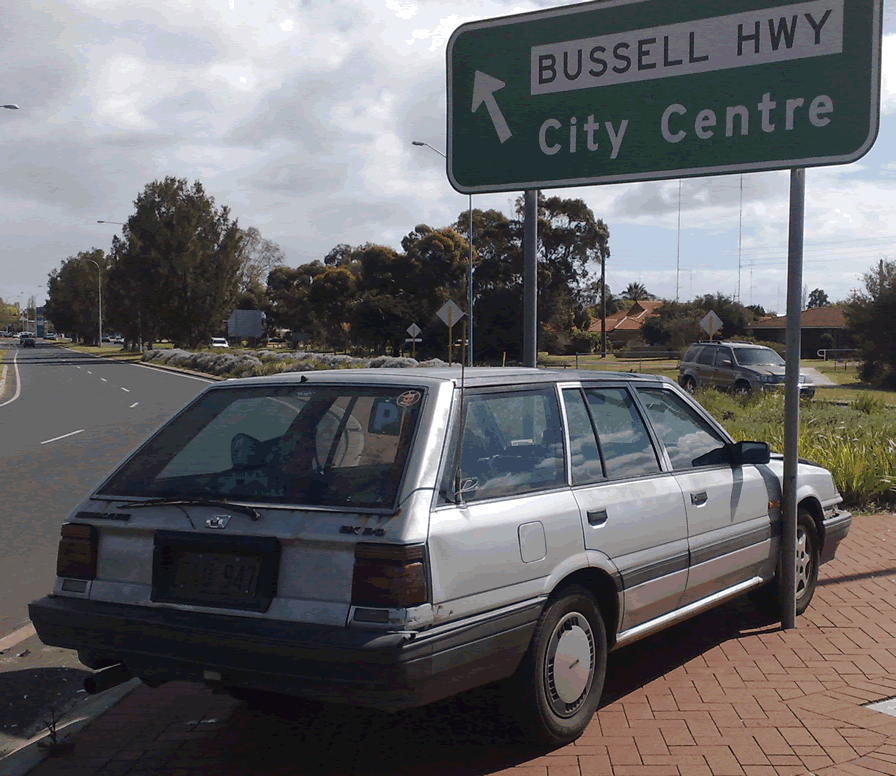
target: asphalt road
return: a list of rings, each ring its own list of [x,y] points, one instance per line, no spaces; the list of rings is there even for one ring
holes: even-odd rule
[[[36,348],[23,349],[12,341],[0,341],[0,347],[15,350],[3,362],[7,367],[6,388],[0,396],[0,633],[0,641],[14,633],[27,634],[27,603],[48,593],[53,586],[59,527],[70,511],[132,448],[209,384],[203,380],[133,364],[112,362],[39,341]],[[10,738],[40,728],[40,719],[46,716],[48,702],[69,707],[86,672],[71,651],[44,647],[34,635],[4,649],[0,645],[0,751]]]

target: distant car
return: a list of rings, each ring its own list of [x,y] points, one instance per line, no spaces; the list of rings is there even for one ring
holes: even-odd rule
[[[679,364],[678,384],[692,394],[698,386],[710,386],[740,395],[748,395],[758,392],[782,389],[785,381],[785,360],[771,348],[744,342],[717,341],[692,344]],[[799,373],[799,389],[801,398],[813,398],[816,389],[807,375]]]
[[[55,340],[58,338],[57,337],[56,333],[50,332],[46,333],[45,332],[44,339],[47,340]]]
[[[116,344],[124,344],[124,338],[120,335],[116,335],[113,339],[113,343]]]
[[[34,336],[30,334],[25,335],[20,337],[19,344],[23,347],[36,347],[36,342]]]
[[[211,348],[229,348],[229,344],[226,338],[220,337],[213,337],[211,340]]]

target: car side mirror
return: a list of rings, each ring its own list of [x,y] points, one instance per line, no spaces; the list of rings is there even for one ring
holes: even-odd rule
[[[729,456],[732,467],[739,467],[744,465],[759,464],[767,464],[770,460],[770,449],[768,444],[764,442],[752,441],[741,441],[728,446],[729,450]]]

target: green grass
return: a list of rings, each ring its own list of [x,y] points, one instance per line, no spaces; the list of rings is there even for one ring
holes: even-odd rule
[[[831,471],[836,485],[850,508],[861,511],[878,511],[884,507],[896,482],[896,408],[869,394],[855,396],[851,404],[844,406],[818,401],[801,402],[798,441],[798,455],[818,463]],[[698,391],[696,398],[728,431],[736,440],[759,440],[768,442],[774,452],[784,452],[784,402],[782,394],[769,394],[743,399],[709,389]]]
[[[126,362],[139,362],[142,357],[141,352],[125,350],[121,345],[104,344],[101,348],[96,346],[90,346],[71,343],[60,343],[67,348],[79,352],[97,355],[110,360]],[[154,343],[155,349],[167,349],[173,346],[169,343]]]

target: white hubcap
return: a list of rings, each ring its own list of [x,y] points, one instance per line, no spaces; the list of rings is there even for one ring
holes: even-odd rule
[[[571,711],[570,707],[577,706],[588,686],[593,674],[594,642],[589,623],[580,613],[569,613],[559,622],[553,633],[548,654],[548,680],[557,701]]]
[[[812,559],[808,549],[808,539],[805,529],[798,525],[796,561],[796,578],[797,596],[803,595],[807,589],[810,581]]]

